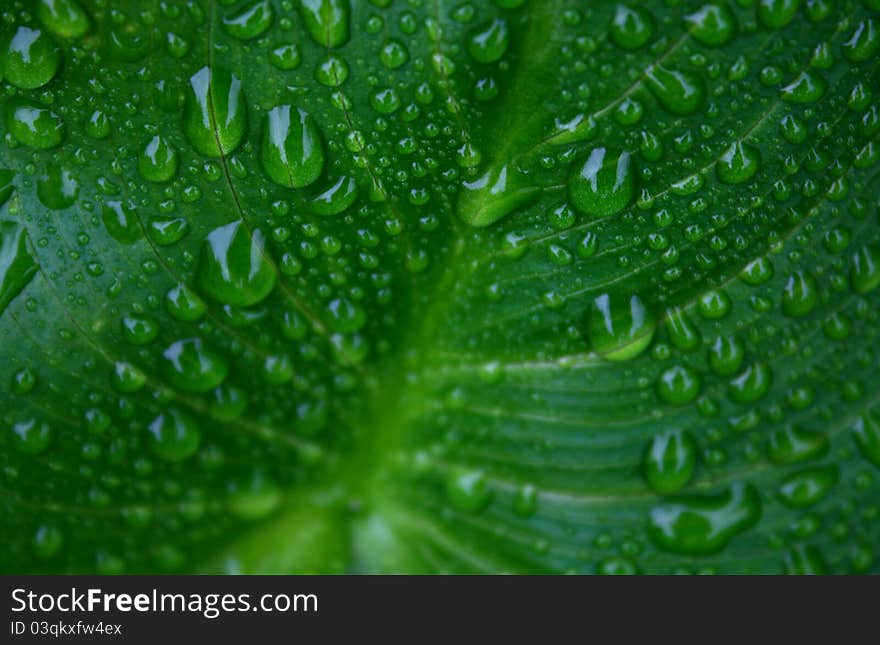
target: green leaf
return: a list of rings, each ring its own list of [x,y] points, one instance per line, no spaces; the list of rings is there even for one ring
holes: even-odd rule
[[[878,215],[880,4],[876,0],[583,2],[579,0],[243,0],[146,1],[10,0],[0,36],[0,520],[0,572],[204,572],[821,573],[880,572],[880,221]]]

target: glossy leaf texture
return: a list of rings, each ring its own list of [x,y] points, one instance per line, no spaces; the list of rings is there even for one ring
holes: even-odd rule
[[[10,0],[3,5],[0,49],[0,571],[9,572],[520,573],[877,573],[880,553],[880,147],[880,4],[875,0],[747,0],[608,2],[569,0]]]

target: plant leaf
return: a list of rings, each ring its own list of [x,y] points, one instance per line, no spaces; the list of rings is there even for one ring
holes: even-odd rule
[[[876,135],[880,5],[874,0],[585,3],[574,0],[195,0],[185,3],[13,0],[0,44],[0,324],[1,570],[5,572],[186,572],[841,573],[878,571],[880,434],[878,355],[880,256]]]

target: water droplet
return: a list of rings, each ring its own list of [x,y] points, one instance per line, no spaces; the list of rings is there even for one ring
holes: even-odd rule
[[[660,494],[667,494],[675,492],[683,487],[691,480],[696,466],[697,452],[697,443],[689,433],[678,429],[658,433],[650,443],[642,459],[642,473],[650,488]]]
[[[235,150],[244,137],[247,124],[247,109],[241,81],[227,70],[220,68],[210,68],[206,66],[191,76],[186,97],[184,115],[184,130],[190,142],[197,151],[209,157],[217,157],[228,154]]]
[[[342,176],[327,189],[313,198],[309,200],[309,210],[315,214],[325,216],[332,216],[344,212],[355,202],[358,192],[357,184],[352,177]]]
[[[766,27],[774,29],[782,28],[792,21],[800,4],[800,0],[759,0],[757,11],[759,22]]]
[[[749,405],[761,399],[769,390],[772,384],[772,371],[765,363],[757,362],[747,367],[736,377],[729,382],[727,390],[729,398],[735,403],[741,405]]]
[[[186,219],[179,217],[177,218],[154,218],[150,221],[149,226],[150,236],[157,245],[162,246],[166,246],[174,244],[183,238],[189,230],[189,225]]]
[[[122,333],[125,340],[134,345],[140,346],[148,344],[158,336],[160,328],[153,318],[143,314],[131,314],[122,318],[121,323]]]
[[[880,422],[874,414],[870,412],[864,412],[854,423],[852,427],[852,433],[858,447],[863,457],[869,461],[878,468],[880,468]]]
[[[719,181],[728,184],[738,184],[746,182],[754,176],[760,166],[760,153],[756,147],[735,140],[721,155],[716,166],[716,173]]]
[[[159,183],[167,182],[176,175],[178,164],[178,154],[174,147],[163,137],[156,134],[146,145],[138,156],[138,169],[142,177],[146,180]]]
[[[725,317],[730,310],[732,305],[730,298],[724,291],[712,290],[701,295],[698,300],[697,309],[702,318],[713,320],[717,320]]]
[[[187,322],[191,322],[200,319],[207,312],[207,307],[203,300],[191,289],[186,284],[178,284],[170,289],[166,294],[165,300],[165,304],[168,311],[175,319]]]
[[[207,237],[202,252],[198,275],[198,285],[203,292],[220,302],[237,307],[247,307],[258,303],[267,297],[274,288],[276,280],[276,270],[266,256],[264,236],[258,228],[250,235],[241,222],[237,221],[213,230]]]
[[[790,103],[799,104],[813,103],[819,100],[825,93],[827,89],[827,82],[816,72],[812,70],[805,70],[798,75],[791,83],[781,89],[782,100]]]
[[[810,273],[799,271],[789,276],[783,291],[782,302],[782,310],[785,315],[792,317],[801,317],[810,313],[818,303],[818,286],[815,279]]]
[[[134,204],[117,201],[109,201],[104,204],[102,211],[102,220],[110,236],[117,241],[126,244],[131,244],[140,239],[142,232],[141,226],[135,210]]]
[[[61,58],[60,51],[49,35],[40,30],[20,25],[13,35],[3,42],[0,59],[3,69],[3,77],[12,84],[22,89],[33,89],[41,87],[53,79],[59,67]]]
[[[132,393],[137,391],[143,387],[146,382],[146,376],[140,369],[129,363],[123,361],[119,361],[114,364],[111,382],[114,388],[121,393]]]
[[[247,395],[240,389],[227,383],[223,383],[212,391],[210,405],[210,411],[213,416],[219,420],[229,422],[240,417],[247,405]]]
[[[262,167],[273,181],[283,186],[297,188],[308,186],[320,177],[323,170],[325,159],[323,144],[318,126],[306,111],[288,105],[282,105],[274,108],[267,113],[264,124],[261,151]]]
[[[299,0],[300,13],[307,30],[314,41],[319,45],[329,48],[336,48],[346,43],[349,38],[350,5],[349,0]]]
[[[683,555],[707,555],[720,552],[738,534],[756,525],[762,515],[762,504],[757,490],[751,484],[735,483],[727,490],[715,495],[690,496],[664,502],[651,509],[648,531],[649,538],[661,550]]]
[[[468,513],[476,513],[484,509],[492,499],[493,493],[484,474],[480,471],[455,469],[448,474],[446,480],[446,491],[449,502],[457,510]]]
[[[860,21],[854,30],[848,41],[843,44],[842,49],[844,56],[849,60],[853,62],[862,62],[868,60],[874,56],[880,46],[880,37],[873,19],[868,18]]]
[[[593,350],[607,360],[622,361],[633,359],[645,351],[653,338],[655,326],[644,304],[637,294],[626,297],[610,294],[602,294],[595,299],[587,315],[587,336]]]
[[[492,168],[476,180],[463,183],[463,189],[459,198],[458,211],[462,220],[474,227],[485,227],[514,212],[532,203],[540,194],[540,189],[531,184],[526,176],[513,165]]]
[[[156,416],[149,426],[149,442],[152,453],[159,458],[166,461],[175,462],[181,461],[195,454],[199,447],[201,439],[201,435],[196,421],[186,413],[176,409],[171,409]]]
[[[715,47],[725,44],[733,38],[737,30],[736,18],[726,2],[721,1],[707,4],[684,18],[689,28],[691,36],[698,42],[706,46]]]
[[[615,153],[604,148],[594,148],[583,164],[576,165],[569,180],[569,194],[573,205],[582,212],[593,217],[606,217],[616,214],[628,207],[634,198],[636,191],[635,165],[628,152]]]
[[[786,477],[780,486],[778,492],[781,502],[790,508],[801,509],[809,507],[820,501],[837,482],[839,478],[839,468],[834,465],[819,467],[802,470]]]
[[[47,169],[46,173],[40,176],[37,182],[37,195],[41,203],[48,208],[55,210],[62,210],[71,206],[75,203],[79,193],[79,184],[69,170],[53,163]]]
[[[5,108],[5,124],[8,131],[22,144],[37,149],[48,149],[59,145],[63,141],[65,130],[64,125],[60,117],[49,109],[40,107],[23,101],[10,101]]]
[[[296,69],[301,65],[302,55],[299,46],[291,43],[278,46],[269,53],[269,62],[278,69],[287,71]]]
[[[28,247],[28,239],[26,229],[18,223],[9,221],[0,221],[0,316],[4,312],[12,300],[18,296],[30,282],[38,270],[38,266]]]
[[[755,259],[745,266],[740,276],[743,282],[751,286],[756,286],[765,283],[773,277],[774,273],[773,265],[768,258],[762,256]]]
[[[699,330],[686,313],[684,309],[676,307],[667,311],[666,326],[667,331],[670,340],[675,347],[681,350],[686,351],[692,350],[700,346],[702,342],[702,338]]]
[[[591,139],[596,135],[598,128],[595,118],[590,115],[586,115],[582,113],[567,121],[563,121],[558,118],[555,122],[556,133],[548,139],[548,143],[556,145],[567,145],[584,141]]]
[[[53,434],[52,429],[45,421],[34,418],[28,418],[12,424],[13,442],[18,450],[23,453],[29,455],[34,455],[42,453],[46,450],[52,439]]]
[[[853,265],[850,274],[850,280],[853,291],[859,294],[864,294],[874,290],[880,285],[880,247],[873,245],[864,245],[853,255]]]
[[[785,558],[785,572],[789,575],[826,575],[828,571],[825,561],[820,551],[815,547],[811,545],[796,545],[787,552]]]
[[[224,381],[228,372],[228,365],[225,359],[217,353],[206,346],[200,338],[191,338],[173,342],[163,353],[162,369],[163,374],[170,385],[182,391],[197,393],[206,392],[214,388]]]
[[[621,48],[629,50],[637,49],[649,41],[655,30],[655,19],[649,11],[641,7],[618,4],[609,27],[609,35],[612,41]]]
[[[656,387],[658,396],[666,403],[674,405],[683,405],[691,402],[699,395],[702,383],[699,373],[689,366],[683,365],[674,365],[663,372],[658,379]]]
[[[674,115],[688,115],[694,113],[702,106],[705,96],[705,84],[701,78],[681,71],[668,69],[660,65],[654,65],[648,71],[646,77],[646,83],[663,107]]]
[[[267,31],[271,26],[275,16],[275,9],[269,0],[253,0],[231,14],[223,18],[222,23],[224,31],[233,37],[243,40],[248,40],[258,37]]]
[[[227,500],[227,507],[231,514],[241,519],[248,520],[255,520],[267,517],[278,508],[281,502],[281,492],[277,485],[261,470],[255,470],[246,480],[234,482],[230,485]]]
[[[536,487],[531,484],[523,484],[517,488],[513,504],[513,509],[516,514],[521,517],[530,517],[534,515],[537,510],[538,504],[538,495]]]
[[[23,368],[15,373],[12,380],[11,389],[15,394],[22,395],[28,394],[33,390],[36,385],[37,379],[36,374],[29,368]]]
[[[790,426],[773,432],[768,440],[767,448],[770,461],[777,465],[790,465],[821,456],[827,453],[829,445],[828,439],[821,433],[811,431],[795,426]]]
[[[39,20],[49,31],[62,38],[78,38],[84,35],[90,28],[90,19],[79,3],[75,0],[40,0],[36,13]]]
[[[471,35],[468,41],[468,50],[470,54],[478,63],[489,64],[501,59],[507,49],[509,41],[509,32],[507,22],[502,19],[496,19],[481,27]]]
[[[39,527],[34,536],[34,551],[37,556],[42,559],[48,559],[53,557],[59,553],[64,543],[64,536],[60,529],[54,526],[44,524]]]
[[[341,333],[350,333],[360,330],[366,322],[366,315],[361,307],[347,298],[342,297],[334,299],[327,305],[327,310],[326,320],[327,324],[333,331]]]
[[[708,361],[711,369],[720,376],[729,376],[736,373],[740,368],[744,359],[745,353],[745,347],[743,342],[736,336],[719,336],[709,348]]]
[[[383,65],[390,69],[397,69],[409,61],[409,53],[404,44],[395,39],[389,39],[382,47],[380,51],[380,59]]]

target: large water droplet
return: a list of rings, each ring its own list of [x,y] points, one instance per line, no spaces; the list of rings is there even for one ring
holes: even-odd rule
[[[848,41],[843,44],[842,49],[845,57],[852,62],[862,62],[867,60],[874,56],[880,46],[880,35],[873,19],[868,18],[862,21],[857,25]]]
[[[241,81],[227,70],[220,68],[210,68],[206,66],[191,76],[186,97],[184,115],[184,130],[189,140],[198,152],[207,156],[216,157],[229,154],[239,145],[245,134],[247,123],[247,109]]]
[[[759,0],[757,11],[758,18],[761,24],[767,27],[775,29],[782,28],[792,21],[800,4],[800,0]]]
[[[278,508],[281,502],[281,492],[277,485],[261,470],[256,470],[246,479],[232,483],[229,487],[227,502],[227,507],[234,516],[247,520],[256,520],[266,517]]]
[[[350,5],[349,0],[299,0],[300,13],[310,35],[317,44],[329,48],[336,48],[347,42],[349,38]]]
[[[708,357],[708,361],[711,368],[714,372],[720,376],[729,376],[737,372],[741,367],[745,354],[745,346],[738,336],[719,336],[709,348]]]
[[[38,265],[29,250],[26,229],[18,223],[9,221],[0,221],[0,316],[4,312],[10,302],[24,290],[38,270]]]
[[[719,180],[727,184],[738,184],[746,182],[754,176],[760,166],[760,152],[754,147],[736,140],[721,155],[716,166],[716,173]]]
[[[791,508],[800,509],[809,507],[815,504],[823,498],[837,482],[839,478],[839,468],[834,465],[805,469],[788,476],[781,484],[778,491],[779,497],[783,504]]]
[[[527,177],[513,165],[506,165],[492,168],[476,180],[463,183],[463,189],[459,197],[458,212],[463,221],[475,227],[487,226],[531,203],[540,195],[540,189],[530,183]]]
[[[878,468],[880,468],[880,423],[874,413],[870,412],[866,412],[855,421],[852,427],[852,433],[858,447],[863,457],[869,461]]]
[[[186,413],[176,409],[172,409],[157,415],[149,425],[149,439],[150,448],[154,455],[166,461],[176,462],[181,461],[193,455],[198,449],[201,439],[201,435],[196,421]]]
[[[853,255],[853,265],[850,274],[850,280],[853,291],[860,294],[864,294],[874,290],[880,285],[880,247],[872,245],[864,245]]]
[[[648,531],[651,541],[661,550],[684,555],[708,555],[722,551],[733,537],[757,524],[762,514],[762,504],[757,490],[751,484],[735,483],[727,490],[717,495],[690,496],[661,503],[651,510]]]
[[[629,50],[637,49],[649,41],[655,30],[655,19],[649,11],[641,7],[618,4],[609,27],[609,34],[612,41],[621,48]]]
[[[52,428],[43,420],[31,417],[16,422],[12,424],[12,430],[13,442],[16,448],[21,452],[28,455],[35,455],[44,452],[50,443],[53,435]]]
[[[784,288],[782,298],[782,310],[785,315],[792,317],[801,317],[810,313],[817,305],[819,296],[817,283],[814,277],[808,272],[799,271],[789,276]]]
[[[761,399],[769,390],[772,384],[772,371],[766,363],[758,362],[748,366],[736,377],[729,382],[727,390],[729,398],[735,403],[741,405],[749,405]]]
[[[468,41],[468,51],[477,62],[486,64],[498,61],[504,54],[509,44],[509,32],[507,22],[499,17],[488,24],[484,25],[471,35]]]
[[[64,124],[60,117],[49,109],[40,107],[23,101],[10,101],[5,108],[5,124],[7,129],[20,143],[36,149],[48,149],[59,145],[63,140],[65,131]]]
[[[225,359],[213,350],[204,345],[203,341],[197,337],[174,342],[163,352],[162,371],[167,381],[174,387],[185,392],[199,393],[209,391],[224,381],[228,372],[228,365]]]
[[[39,177],[37,183],[37,195],[41,203],[48,208],[55,210],[62,210],[71,206],[75,203],[79,193],[79,183],[68,169],[52,163],[47,169],[46,173]]]
[[[342,176],[326,190],[309,200],[309,210],[317,215],[332,216],[343,212],[355,202],[358,192],[358,188],[354,178]]]
[[[587,336],[593,350],[607,360],[622,361],[634,358],[642,353],[649,346],[654,334],[655,325],[640,297],[634,294],[628,297],[612,294],[602,294],[595,299],[587,315]]]
[[[4,41],[0,54],[0,62],[3,68],[3,75],[8,82],[22,89],[35,89],[47,84],[56,74],[60,64],[61,56],[60,51],[47,33],[20,25],[13,35]]]
[[[804,461],[827,454],[829,444],[828,440],[823,434],[795,426],[790,426],[776,431],[771,434],[767,443],[768,455],[771,462],[778,465],[788,465]]]
[[[800,73],[792,82],[781,89],[781,94],[782,100],[790,103],[801,104],[813,103],[820,99],[825,93],[827,89],[827,81],[816,72],[811,70],[807,70]]]
[[[672,493],[682,488],[691,480],[696,466],[697,444],[693,437],[687,432],[677,429],[657,434],[650,443],[642,459],[642,473],[649,486],[656,492],[662,494]]]
[[[146,145],[138,156],[138,169],[142,177],[149,181],[161,183],[171,180],[176,175],[178,164],[178,154],[174,147],[163,137],[156,134]]]
[[[687,365],[674,365],[661,373],[656,385],[657,394],[662,401],[674,405],[683,405],[691,402],[699,395],[702,385],[702,380],[698,372]]]
[[[577,209],[588,215],[595,217],[604,217],[616,214],[626,208],[632,201],[636,192],[636,183],[634,162],[628,152],[615,153],[603,147],[593,149],[587,159],[581,164],[575,166],[569,181],[569,192],[572,203]]]
[[[238,307],[246,307],[256,304],[266,298],[274,288],[276,280],[276,271],[273,264],[267,258],[265,248],[265,239],[259,228],[250,235],[241,222],[233,222],[212,231],[207,237],[203,249],[198,274],[198,284],[200,289],[209,296],[223,303]]]
[[[255,0],[246,4],[238,10],[223,18],[222,24],[225,32],[234,37],[244,40],[256,38],[266,32],[272,24],[275,14],[274,8],[270,0]]]
[[[470,513],[475,513],[484,509],[492,499],[492,491],[485,476],[481,471],[465,470],[456,469],[450,472],[446,479],[446,491],[450,504],[459,511]]]
[[[703,103],[706,91],[704,81],[699,77],[681,71],[668,69],[660,65],[654,65],[648,71],[646,77],[646,83],[664,108],[675,115],[688,115],[697,111]]]
[[[49,31],[63,38],[78,38],[85,34],[90,28],[90,20],[87,14],[76,0],[40,0],[37,10],[37,17]]]
[[[692,350],[700,346],[702,342],[701,334],[684,309],[676,307],[667,311],[666,326],[667,331],[670,340],[675,347],[684,351]]]
[[[105,203],[102,210],[102,218],[109,235],[115,240],[124,244],[131,244],[140,239],[143,232],[133,204],[114,200]]]
[[[730,41],[737,32],[737,20],[726,2],[720,1],[706,4],[693,13],[686,16],[685,20],[690,29],[691,36],[701,44],[711,47],[720,46]]]
[[[263,168],[272,180],[279,184],[287,187],[300,188],[310,185],[322,174],[325,158],[323,144],[318,126],[306,111],[288,105],[280,105],[267,112],[263,130],[261,156]]]

